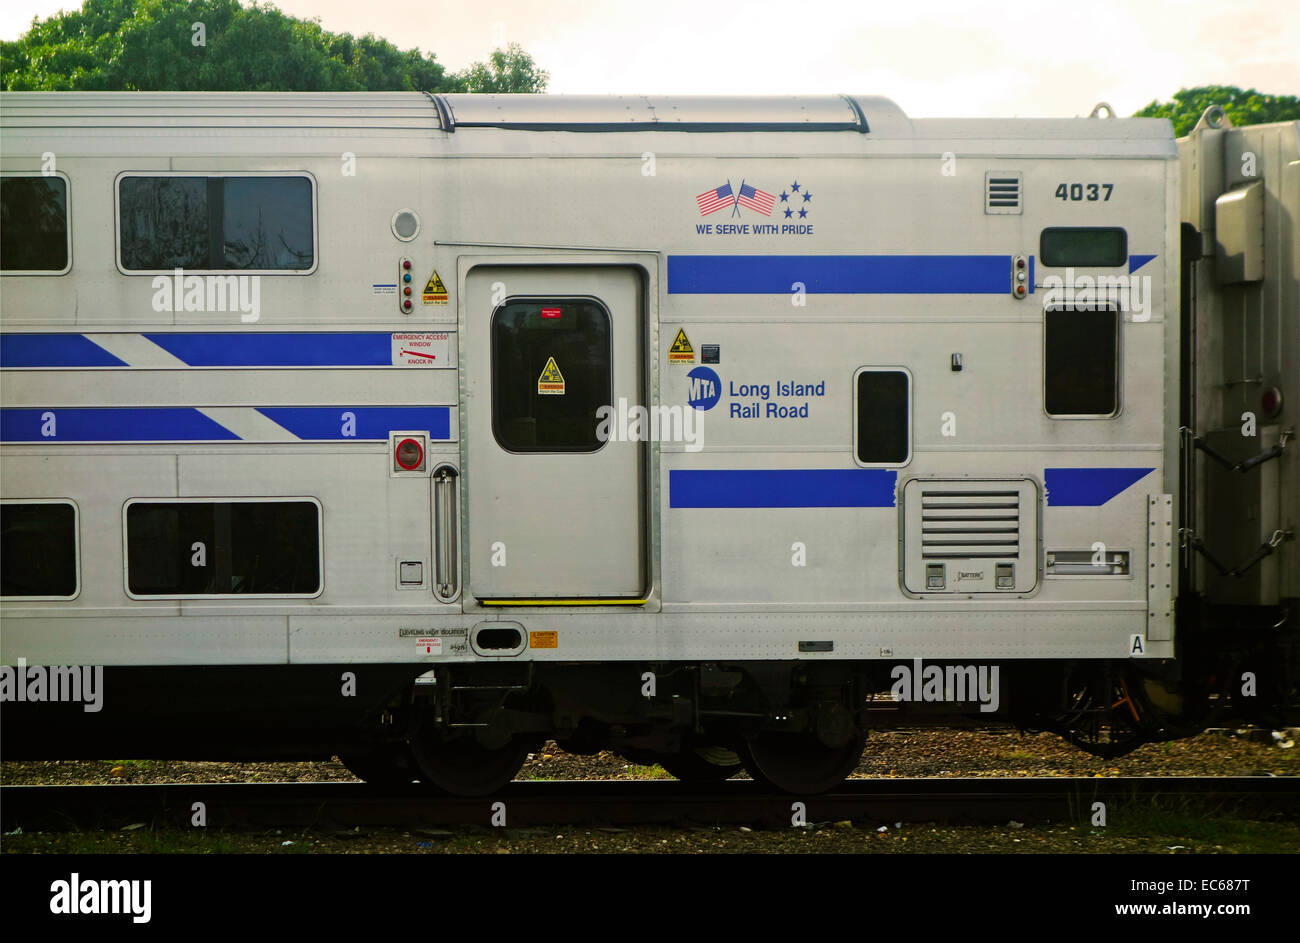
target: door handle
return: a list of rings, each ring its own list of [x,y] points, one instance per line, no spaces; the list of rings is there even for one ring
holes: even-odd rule
[[[454,467],[443,465],[433,472],[434,536],[434,556],[435,560],[434,593],[440,601],[451,602],[460,592],[457,548],[458,544],[458,475]]]

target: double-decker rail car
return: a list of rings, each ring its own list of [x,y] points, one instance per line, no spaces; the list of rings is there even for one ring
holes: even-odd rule
[[[346,94],[16,93],[0,97],[3,202],[0,451],[5,756],[341,757],[367,780],[423,781],[458,794],[488,794],[510,779],[539,740],[657,760],[680,779],[723,779],[741,769],[794,793],[832,788],[861,758],[873,694],[909,711],[954,710],[1052,730],[1105,755],[1194,729],[1220,699],[1286,702],[1300,593],[1293,414],[1300,401],[1296,273],[1297,123],[1235,130],[1212,114],[1180,145],[1163,119],[911,120],[889,100],[864,96],[737,98]]]

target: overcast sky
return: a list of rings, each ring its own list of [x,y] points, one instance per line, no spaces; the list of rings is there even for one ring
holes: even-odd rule
[[[1275,94],[1300,94],[1300,4],[1292,0],[1192,0],[1168,4],[1143,0],[1024,0],[1017,2],[978,0],[751,0],[734,4],[697,0],[363,0],[276,0],[275,5],[291,16],[319,19],[326,30],[382,36],[402,48],[417,46],[454,70],[487,56],[494,46],[518,41],[551,76],[551,93],[803,93],[854,92],[886,95],[912,116],[1067,116],[1087,113],[1097,101],[1109,101],[1123,116],[1158,98],[1165,101],[1180,87],[1213,84],[1237,85]],[[0,36],[10,40],[25,32],[32,20],[75,5],[67,0],[4,0],[0,16]]]

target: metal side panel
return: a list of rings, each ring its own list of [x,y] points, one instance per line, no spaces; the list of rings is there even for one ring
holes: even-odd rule
[[[1176,552],[1173,537],[1173,503],[1172,494],[1148,495],[1147,560],[1147,639],[1164,641],[1172,639],[1174,603],[1176,584],[1173,564]]]

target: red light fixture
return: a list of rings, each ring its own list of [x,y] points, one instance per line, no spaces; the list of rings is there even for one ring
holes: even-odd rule
[[[1275,418],[1279,415],[1283,404],[1283,398],[1281,390],[1276,387],[1270,387],[1264,391],[1261,397],[1261,410],[1265,417],[1270,419]]]
[[[420,442],[413,438],[405,438],[398,443],[395,450],[395,461],[400,468],[406,471],[418,470],[424,462],[424,451]]]

